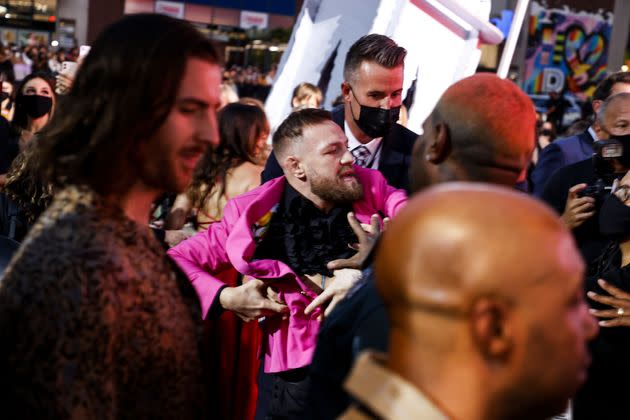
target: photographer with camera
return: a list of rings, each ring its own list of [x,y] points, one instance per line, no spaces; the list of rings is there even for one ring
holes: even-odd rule
[[[615,378],[624,378],[630,376],[630,361],[626,355],[630,341],[630,300],[630,170],[620,182],[615,184],[614,193],[606,195],[598,216],[601,234],[612,241],[592,266],[584,285],[591,301],[591,314],[600,318],[600,333],[590,346],[592,362],[588,372],[588,379],[573,400],[573,420],[613,420],[627,418],[627,391],[625,387],[611,386]],[[630,142],[630,134],[622,141]],[[630,118],[626,117],[626,124]]]
[[[627,356],[627,349],[630,344],[630,331],[623,327],[630,327],[630,93],[619,93],[607,99],[599,108],[597,118],[602,134],[599,141],[595,142],[593,157],[558,170],[549,182],[542,197],[559,212],[566,224],[572,228],[577,242],[589,266],[589,275],[586,280],[585,287],[593,307],[591,313],[600,319],[600,333],[590,346],[592,362],[588,372],[588,379],[572,401],[573,420],[609,420],[627,418],[627,389],[623,386],[615,386],[617,378],[630,377],[630,360]]]
[[[596,121],[584,131],[555,141],[541,151],[537,164],[530,176],[534,195],[541,197],[551,177],[558,169],[589,158],[594,151],[594,145],[601,138],[599,125]],[[591,97],[592,110],[597,114],[602,103],[611,96],[624,92],[630,92],[630,72],[621,71],[609,75],[598,84]]]
[[[546,202],[556,209],[568,227],[572,229],[577,243],[586,263],[590,265],[602,252],[609,240],[601,234],[598,219],[594,217],[603,200],[610,192],[614,180],[622,177],[630,168],[630,139],[622,138],[630,133],[630,93],[620,93],[610,97],[603,102],[597,114],[597,121],[601,129],[601,141],[595,142],[593,157],[559,169],[550,179],[541,197]]]

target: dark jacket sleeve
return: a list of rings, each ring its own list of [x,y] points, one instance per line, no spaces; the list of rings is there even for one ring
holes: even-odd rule
[[[17,139],[13,134],[9,124],[5,118],[0,116],[0,174],[5,174],[8,170],[12,162],[19,153],[19,148]]]
[[[269,157],[267,161],[264,169],[261,175],[261,185],[271,180],[279,177],[283,175],[283,172],[275,156],[275,153],[272,152]]]
[[[542,150],[537,164],[532,173],[531,177],[533,184],[533,192],[536,197],[541,197],[546,186],[554,172],[565,165],[564,155],[561,149],[558,145],[551,143]]]
[[[564,213],[566,202],[568,195],[568,189],[573,185],[567,185],[571,182],[568,182],[565,170],[559,170],[547,182],[543,191],[539,195],[540,199],[550,205],[560,216]]]
[[[311,383],[307,400],[304,420],[336,419],[346,410],[351,402],[351,398],[343,388],[343,384],[353,365],[358,354],[365,349],[372,349],[382,352],[387,351],[389,334],[389,320],[382,300],[376,289],[372,266],[364,270],[364,278],[332,312],[324,321],[319,332],[317,345],[309,374]]]

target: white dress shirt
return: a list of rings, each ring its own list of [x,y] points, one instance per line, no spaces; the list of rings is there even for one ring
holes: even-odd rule
[[[371,155],[368,161],[370,165],[365,167],[377,170],[379,166],[379,162],[381,153],[382,137],[376,138],[365,144],[358,141],[350,129],[347,123],[346,124],[344,120],[344,130],[346,135],[348,139],[348,150],[352,151],[356,148],[362,145],[366,147],[370,151]]]

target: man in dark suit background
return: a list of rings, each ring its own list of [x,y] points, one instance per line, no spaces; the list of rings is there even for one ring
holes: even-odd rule
[[[533,192],[537,197],[541,196],[550,178],[558,169],[591,157],[593,153],[593,142],[598,140],[598,134],[599,129],[595,121],[588,130],[580,134],[557,140],[545,147],[540,155],[538,163],[532,173],[531,178],[533,185]],[[602,103],[611,96],[623,92],[630,92],[630,72],[618,72],[610,75],[599,84],[593,94],[592,99],[593,110],[597,114]]]
[[[592,197],[579,197],[578,192],[587,185],[592,185],[598,179],[594,159],[586,159],[580,162],[562,168],[553,175],[541,197],[556,210],[573,233],[585,260],[590,266],[589,275],[585,283],[585,291],[608,295],[598,282],[600,278],[612,285],[622,289],[620,293],[628,293],[628,267],[619,250],[619,243],[626,240],[622,229],[618,236],[610,234],[610,226],[623,225],[625,213],[608,212],[602,205],[613,197],[606,191],[606,197],[598,205]],[[627,418],[626,388],[608,385],[617,383],[614,378],[627,377],[630,367],[627,356],[628,334],[623,322],[628,316],[616,310],[623,307],[615,302],[614,307],[603,307],[596,303],[597,317],[607,312],[615,314],[609,322],[600,325],[605,326],[591,346],[593,362],[589,369],[587,381],[573,400],[573,420],[605,420]],[[611,137],[617,138],[625,150],[630,144],[630,93],[622,92],[609,98],[599,107],[598,120],[603,135],[601,140]],[[622,177],[630,168],[630,164],[624,157],[613,162],[615,175],[625,184]],[[592,299],[600,303],[606,302],[611,297]]]
[[[600,233],[599,221],[596,215],[598,204],[594,198],[589,196],[581,196],[579,192],[589,185],[594,185],[598,178],[592,157],[583,160],[559,169],[551,178],[541,196],[542,200],[546,202],[557,211],[567,226],[572,230],[578,246],[587,264],[592,264],[602,252],[610,239]],[[630,117],[630,92],[622,92],[611,96],[598,106],[597,122],[600,128],[602,139],[607,139],[611,136],[621,136],[630,135],[630,128],[628,124]],[[625,163],[619,162],[617,172],[624,172],[630,169]]]
[[[380,34],[371,34],[361,38],[352,45],[347,53],[344,68],[344,81],[341,86],[344,105],[332,109],[333,120],[343,129],[349,141],[348,146],[355,159],[355,164],[363,167],[380,170],[391,186],[409,190],[409,167],[412,150],[417,134],[397,123],[402,99],[405,50],[388,37]],[[282,171],[273,153],[269,158],[265,169],[262,174],[262,183],[281,175]]]

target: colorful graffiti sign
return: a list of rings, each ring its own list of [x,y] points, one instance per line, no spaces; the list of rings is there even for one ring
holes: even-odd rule
[[[612,29],[612,13],[598,14],[572,11],[568,9],[551,9],[543,7],[537,2],[533,2],[530,20],[528,45],[526,58],[525,91],[530,94],[539,94],[566,89],[580,99],[585,100],[591,95],[597,85],[606,75],[608,50]]]

